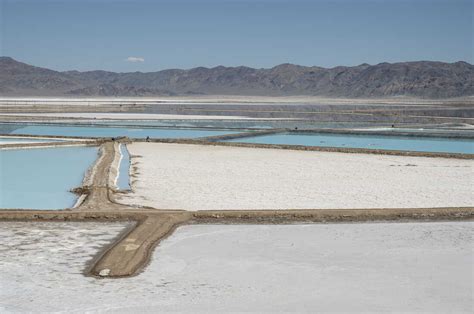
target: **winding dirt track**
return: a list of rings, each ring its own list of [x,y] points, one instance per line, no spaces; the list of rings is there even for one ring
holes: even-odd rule
[[[113,201],[113,195],[117,192],[111,177],[115,175],[114,160],[118,147],[117,142],[101,140],[100,155],[95,164],[89,178],[84,181],[90,183],[81,187],[79,191],[86,194],[85,200],[80,205],[73,209],[61,211],[15,210],[0,210],[0,220],[71,221],[136,221],[135,225],[117,238],[115,242],[98,254],[94,259],[90,267],[85,271],[86,275],[117,278],[137,275],[149,262],[154,248],[162,240],[173,232],[179,225],[186,224],[212,223],[223,224],[241,223],[248,224],[280,224],[303,223],[348,222],[383,221],[406,221],[417,220],[424,221],[447,220],[474,220],[474,207],[454,208],[377,209],[311,210],[257,210],[221,211],[168,211],[139,207],[135,207],[118,204]],[[197,140],[191,142],[195,144],[216,144]],[[465,156],[456,156],[444,155],[449,158],[465,158]],[[174,140],[177,143],[182,142],[191,143],[187,141]]]

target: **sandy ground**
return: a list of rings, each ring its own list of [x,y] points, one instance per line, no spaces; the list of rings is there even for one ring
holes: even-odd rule
[[[474,206],[474,164],[472,160],[337,153],[230,147],[151,143],[134,143],[127,146],[132,157],[132,172],[135,166],[136,173],[132,175],[132,193],[121,196],[117,199],[122,203],[143,205],[161,209],[185,209],[189,210],[212,209],[255,209],[372,208],[452,207]]]
[[[283,118],[256,118],[241,116],[226,116],[204,115],[188,115],[166,114],[151,114],[129,113],[90,113],[84,112],[86,113],[14,113],[10,114],[0,113],[0,116],[17,116],[40,117],[50,117],[73,118],[96,119],[105,119],[128,120],[164,120],[168,119],[187,120],[283,120]],[[284,118],[284,120],[288,120],[288,118]]]
[[[2,222],[0,226],[0,250],[2,254],[0,261],[0,312],[118,312],[147,312],[151,313],[172,311],[205,312],[241,311],[344,312],[447,312],[470,313],[473,305],[473,255],[472,250],[473,222],[429,223],[396,223],[262,226],[237,225],[215,226],[205,225],[181,227],[158,247],[150,265],[142,274],[132,278],[99,280],[81,275],[85,264],[100,247],[120,232],[124,224],[78,223],[42,223]]]

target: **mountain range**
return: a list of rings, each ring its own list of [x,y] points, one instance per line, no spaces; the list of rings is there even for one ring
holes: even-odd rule
[[[199,67],[187,70],[173,69],[154,72],[137,72],[121,73],[97,70],[84,72],[74,71],[56,71],[31,65],[17,61],[9,57],[0,57],[0,96],[69,96],[73,97],[96,96],[147,96],[180,95],[257,95],[274,96],[309,95],[331,97],[357,97],[364,98],[377,97],[410,96],[426,98],[448,98],[474,95],[474,65],[462,61],[451,63],[424,61],[393,63],[382,63],[374,65],[364,64],[356,66],[338,66],[333,68],[311,67],[288,64],[283,64],[267,69],[257,69],[243,66],[235,67],[218,66],[213,68]]]

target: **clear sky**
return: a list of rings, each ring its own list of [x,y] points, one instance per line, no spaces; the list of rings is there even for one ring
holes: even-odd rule
[[[170,68],[210,67],[219,65],[232,66],[271,67],[285,62],[328,67],[369,63],[427,60],[452,62],[461,60],[473,63],[473,0],[242,0],[176,0],[172,1],[122,0],[0,0],[0,55],[9,56],[27,63],[59,70],[86,70],[101,69],[115,71],[153,71]]]

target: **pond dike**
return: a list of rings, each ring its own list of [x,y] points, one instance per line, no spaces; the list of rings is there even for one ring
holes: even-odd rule
[[[329,134],[350,135],[389,136],[393,136],[397,137],[401,136],[406,137],[438,138],[459,139],[474,139],[474,134],[467,134],[459,132],[449,134],[426,130],[422,132],[404,131],[403,128],[394,128],[390,130],[378,130],[374,131],[357,129],[359,130],[347,129],[339,129],[325,128],[323,129],[287,129],[287,133],[304,135],[319,134]]]
[[[83,146],[97,146],[98,142],[95,140],[88,140],[84,141],[71,141],[51,142],[29,143],[16,143],[8,144],[10,143],[0,144],[0,149],[17,149],[40,148],[62,147]]]
[[[310,223],[364,222],[383,221],[421,221],[474,220],[474,207],[425,208],[401,209],[334,209],[282,210],[227,210],[199,211],[167,210],[117,204],[112,196],[123,191],[117,191],[114,182],[116,175],[118,142],[131,143],[127,138],[117,141],[102,139],[99,156],[84,180],[84,184],[75,192],[84,194],[84,201],[75,208],[60,211],[44,210],[0,210],[0,221],[82,221],[130,221],[135,223],[125,230],[114,241],[95,256],[84,271],[86,276],[117,278],[134,276],[140,273],[149,262],[155,247],[181,225],[190,224],[277,224]],[[158,142],[215,145],[220,144],[240,144],[238,143],[217,143],[206,140],[149,140]]]
[[[287,129],[270,129],[272,130],[252,131],[233,134],[218,135],[216,136],[202,137],[197,140],[211,142],[216,142],[237,139],[267,135],[270,135],[287,132]]]
[[[331,152],[341,153],[362,154],[390,155],[395,156],[425,157],[438,158],[450,158],[459,159],[474,160],[474,154],[455,153],[433,152],[402,151],[398,150],[373,149],[361,148],[330,147],[320,146],[290,145],[286,144],[270,144],[254,143],[232,142],[226,142],[212,141],[204,140],[207,138],[200,138],[198,139],[150,139],[148,142],[157,143],[185,144],[196,145],[224,146],[229,147],[259,148],[264,149],[278,149],[291,150],[308,151]],[[247,135],[243,136],[245,133],[234,134],[234,135],[243,135],[236,138],[252,137],[256,135]],[[136,139],[131,142],[146,142],[144,139]],[[273,135],[277,133],[269,133]]]
[[[306,223],[335,223],[393,221],[399,222],[418,221],[457,221],[474,220],[474,207],[462,208],[430,208],[394,209],[294,210],[257,210],[235,211],[164,211],[147,209],[127,211],[108,211],[104,210],[84,211],[37,211],[33,210],[9,211],[0,211],[0,220],[9,221],[77,221],[81,222],[94,221],[130,221],[136,223],[128,228],[117,238],[94,257],[83,273],[88,276],[116,278],[135,276],[139,274],[149,263],[155,247],[181,225],[190,224],[283,224]]]
[[[282,128],[278,129],[244,132],[240,133],[223,135],[212,136],[199,138],[200,140],[214,142],[261,136],[285,133],[296,135],[332,134],[341,135],[381,136],[408,137],[436,138],[459,139],[474,139],[474,134],[466,134],[454,133],[450,134],[425,131],[423,132],[415,132],[405,131],[400,128],[395,128],[392,130],[379,130],[375,131],[365,130],[339,129],[326,128],[314,129],[295,129]]]

